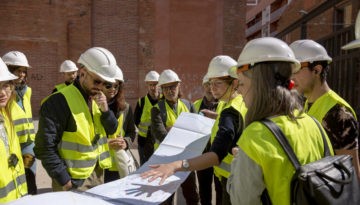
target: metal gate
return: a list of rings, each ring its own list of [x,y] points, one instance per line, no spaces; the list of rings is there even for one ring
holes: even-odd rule
[[[346,51],[342,50],[341,47],[354,39],[354,26],[351,26],[337,31],[316,41],[320,43],[327,49],[328,53],[333,59],[329,72],[328,76],[327,81],[331,89],[332,89],[346,100],[355,110],[359,117],[360,111],[360,82],[360,49],[354,49]]]

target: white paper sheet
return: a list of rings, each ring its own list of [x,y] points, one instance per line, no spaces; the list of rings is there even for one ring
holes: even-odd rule
[[[17,200],[11,204],[19,205],[28,204],[80,204],[92,205],[93,204],[133,204],[139,205],[144,204],[158,204],[164,201],[174,193],[178,189],[182,182],[186,179],[190,172],[179,172],[167,179],[164,184],[159,185],[160,178],[150,183],[147,179],[143,179],[138,175],[148,170],[148,165],[153,164],[162,164],[195,157],[201,154],[205,147],[210,137],[211,129],[215,121],[200,115],[188,113],[181,113],[173,127],[158,148],[147,162],[134,173],[122,179],[98,186],[81,194],[69,192],[62,192],[43,194],[38,195]],[[51,194],[52,200],[44,200]],[[68,200],[69,196],[74,199],[72,203]],[[99,203],[98,200],[103,200],[102,203]]]

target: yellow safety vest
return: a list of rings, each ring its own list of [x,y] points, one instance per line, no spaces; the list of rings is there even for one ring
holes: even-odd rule
[[[272,202],[272,204],[283,205],[290,205],[290,188],[291,180],[295,172],[295,169],[281,146],[275,137],[267,127],[259,122],[252,122],[244,131],[236,144],[247,154],[247,156],[261,167],[263,172],[265,184]],[[306,114],[302,114],[297,121],[290,121],[287,116],[278,116],[271,119],[274,122],[279,126],[288,140],[296,155],[302,165],[321,159],[324,155],[324,146],[322,136],[320,131],[314,120]],[[332,145],[326,136],[328,145],[332,155],[333,155]],[[326,131],[322,131],[325,135]]]
[[[68,86],[64,83],[56,85],[55,86],[55,87],[57,90],[58,91],[62,89],[63,88],[67,87]]]
[[[221,112],[226,109],[231,107],[238,111],[241,116],[243,120],[244,123],[245,119],[245,115],[247,111],[247,107],[246,109],[245,104],[243,101],[242,95],[239,94],[239,95],[232,100],[227,103],[227,105],[224,101],[224,104],[219,107],[223,107],[219,113],[211,132],[211,143],[213,143],[219,128],[218,126],[220,118]],[[221,161],[220,165],[216,166],[214,166],[214,173],[220,180],[222,176],[223,177],[228,178],[230,175],[231,167],[231,163],[233,158],[232,154],[228,153],[226,157]]]
[[[162,100],[153,107],[156,107],[160,112],[162,116],[165,113],[161,113],[161,110],[159,106],[159,103],[163,103],[165,104],[166,114],[166,126],[173,126],[180,113],[185,112],[189,112],[189,111],[188,107],[184,104],[183,99],[179,99],[178,97],[177,104],[177,112],[175,113],[171,107],[168,104],[166,100]],[[160,142],[156,139],[155,138],[154,150],[156,150],[159,146],[161,142]]]
[[[11,105],[11,118],[12,118],[15,129],[16,135],[18,136],[20,144],[28,144],[34,141],[35,139],[35,132],[32,117],[32,111],[30,99],[31,99],[32,89],[28,86],[27,89],[23,98],[23,105],[25,110],[24,110],[16,103],[15,99]]]
[[[139,136],[146,138],[147,137],[147,133],[149,128],[151,124],[151,110],[153,106],[150,101],[147,95],[146,97],[145,95],[144,100],[144,104],[141,117],[140,122],[138,126],[138,131]],[[139,104],[141,107],[141,97],[139,100]]]
[[[99,162],[100,167],[105,169],[110,168],[112,164],[107,141],[106,133],[100,121],[101,112],[93,99],[92,102],[92,116],[86,103],[80,91],[73,85],[70,85],[58,91],[63,94],[71,111],[73,117],[77,126],[76,132],[70,132],[64,131],[60,142],[58,150],[61,157],[66,163],[68,171],[73,179],[85,179],[89,177],[93,171],[97,162]]]
[[[18,138],[16,136],[15,131],[10,122],[3,108],[2,110],[1,108],[0,113],[4,118],[5,123],[4,123],[7,136],[7,141],[8,146],[6,146],[4,140],[0,137],[0,182],[0,203],[9,202],[27,194],[27,188],[25,172],[22,155]],[[18,161],[15,167],[10,167],[8,160],[11,154],[16,154]],[[7,154],[6,147],[8,147],[9,152]],[[15,101],[11,103],[16,103]]]
[[[353,109],[347,102],[334,92],[334,91],[331,90],[326,93],[316,100],[310,108],[310,110],[308,110],[308,105],[308,101],[306,101],[305,106],[305,110],[307,110],[309,115],[313,116],[315,118],[320,122],[322,122],[322,121],[325,116],[335,105],[339,104],[344,107],[348,110],[352,112],[356,119],[356,115]]]
[[[117,135],[120,135],[122,138],[124,135],[123,125],[124,117],[124,112],[122,112],[118,119],[118,126],[116,132],[113,134],[108,136],[108,138],[110,138],[114,139],[118,137]],[[116,165],[115,158],[115,153],[113,149],[110,149],[110,153],[112,161],[112,167],[109,168],[110,171],[118,171],[118,169]]]
[[[200,99],[195,101],[194,104],[194,105],[196,109],[196,110],[198,114],[200,110],[199,110],[203,100],[203,98]]]
[[[223,101],[219,101],[215,112],[219,114],[220,114],[221,110],[222,110],[223,106],[225,106],[226,103]],[[197,113],[198,113],[201,111],[199,110],[201,105],[203,101],[203,97],[202,99],[196,100],[194,103],[194,105],[196,109]]]

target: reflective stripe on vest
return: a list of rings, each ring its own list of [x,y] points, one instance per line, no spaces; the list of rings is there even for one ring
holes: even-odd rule
[[[60,142],[62,143],[61,147],[64,149],[73,151],[77,151],[83,153],[87,152],[91,152],[97,149],[98,145],[103,145],[107,143],[107,142],[106,138],[102,138],[100,139],[99,139],[98,143],[93,146],[91,145],[85,145],[72,142],[64,141]]]
[[[226,109],[231,107],[238,111],[242,118],[244,123],[245,118],[244,117],[246,113],[247,109],[244,102],[243,101],[242,95],[239,94],[239,95],[232,100],[227,103],[224,103],[220,105],[220,102],[218,107],[220,107],[220,108],[216,110],[219,111],[218,117],[217,117],[211,133],[211,143],[213,143],[219,128],[218,126],[219,124],[221,112]],[[214,174],[219,178],[223,177],[227,178],[230,176],[231,164],[233,157],[233,155],[228,153],[226,157],[222,160],[218,166],[214,166]]]
[[[326,115],[334,106],[338,104],[344,107],[348,110],[351,111],[356,119],[356,115],[353,109],[347,102],[334,92],[335,91],[330,90],[315,101],[308,111],[307,115],[308,114],[314,117],[321,123],[323,119]],[[305,106],[305,110],[307,110],[308,106],[308,101],[306,101]]]
[[[13,127],[11,124],[9,119],[4,111],[5,110],[0,110],[0,115],[4,116],[4,125],[8,141],[9,152],[8,154],[3,140],[0,140],[0,185],[0,203],[9,202],[27,194],[27,187],[23,159],[18,138],[17,138]],[[15,168],[7,166],[9,165],[8,159],[11,153],[17,155],[18,161]]]
[[[14,181],[10,181],[5,187],[0,188],[0,199],[5,197],[10,193],[13,191],[16,191],[16,187],[20,185],[24,185],[22,184],[26,183],[26,179],[25,174],[21,175],[16,178],[16,184]]]
[[[15,100],[12,102],[11,107],[11,116],[14,123],[15,130],[19,139],[20,144],[26,144],[35,140],[35,132],[32,117],[32,111],[30,99],[31,99],[32,89],[29,87],[27,87],[25,94],[23,98],[23,102],[24,110],[17,104]]]
[[[161,101],[157,104],[155,106],[160,112],[161,115],[161,108],[160,110],[159,103],[165,103],[166,115],[166,121],[165,125],[168,127],[169,126],[173,126],[173,125],[180,114],[180,113],[185,112],[189,112],[189,110],[188,108],[182,100],[178,99],[177,102],[177,110],[176,114],[170,106],[169,106],[167,102],[163,100]],[[154,150],[156,150],[159,146],[161,142],[155,138]]]
[[[87,168],[91,167],[95,165],[98,159],[96,157],[95,159],[83,160],[66,159],[64,160],[66,163],[68,167],[75,168]],[[111,157],[109,151],[105,151],[107,152],[104,152],[99,155],[99,160],[101,161]]]
[[[153,106],[150,101],[147,95],[144,98],[144,104],[141,116],[139,126],[138,124],[139,133],[138,131],[139,136],[146,138],[147,137],[147,133],[149,128],[151,124],[151,110]],[[139,100],[139,106],[141,102],[141,97]]]
[[[97,162],[99,162],[100,167],[105,169],[110,167],[112,165],[105,131],[100,120],[101,112],[95,102],[92,100],[92,116],[90,113],[88,106],[79,90],[74,85],[70,85],[58,91],[63,94],[71,111],[73,117],[76,123],[77,128],[75,132],[63,132],[62,138],[58,148],[60,156],[66,163],[68,171],[73,179],[87,179],[93,171]]]
[[[57,90],[58,91],[62,89],[63,88],[67,87],[68,86],[64,83],[56,85],[55,86],[55,87]]]
[[[124,112],[121,112],[121,113],[118,119],[118,126],[116,131],[113,135],[109,135],[108,139],[109,138],[113,138],[112,139],[119,137],[116,135],[120,135],[121,137],[125,136],[125,134],[123,128],[124,116]],[[112,161],[112,167],[109,168],[110,171],[118,171],[118,169],[115,162],[115,154],[114,150],[110,149],[110,153]]]
[[[290,205],[290,191],[291,181],[294,174],[295,170],[288,157],[279,143],[267,127],[259,122],[254,122],[247,126],[237,143],[237,144],[251,160],[260,166],[263,173],[264,182],[270,196],[272,204],[286,205]],[[302,165],[321,159],[324,155],[324,145],[321,133],[314,120],[306,114],[302,114],[296,121],[289,120],[288,116],[278,116],[270,119],[277,124],[287,138],[297,157]],[[331,152],[333,154],[332,145],[327,137],[327,142]],[[241,173],[241,169],[239,172],[234,174]],[[322,132],[326,135],[325,131]]]

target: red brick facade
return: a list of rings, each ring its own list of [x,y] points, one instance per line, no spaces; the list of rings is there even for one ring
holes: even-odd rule
[[[194,1],[172,0],[121,0],[36,0],[32,1],[4,0],[0,8],[0,13],[3,17],[0,21],[0,56],[11,50],[23,51],[28,58],[31,67],[28,72],[28,83],[33,89],[32,103],[34,116],[38,115],[41,100],[52,92],[54,85],[62,82],[61,76],[58,71],[62,61],[68,59],[76,62],[81,53],[92,46],[101,46],[110,50],[116,58],[119,65],[123,69],[126,85],[126,99],[133,104],[140,97],[146,93],[143,80],[146,73],[154,69],[160,72],[167,68],[173,68],[179,75],[183,82],[182,90],[186,99],[194,100],[202,96],[201,85],[201,80],[207,69],[208,63],[214,55],[226,54],[237,58],[244,44],[244,35],[245,9],[243,1],[233,0],[202,0]]]

